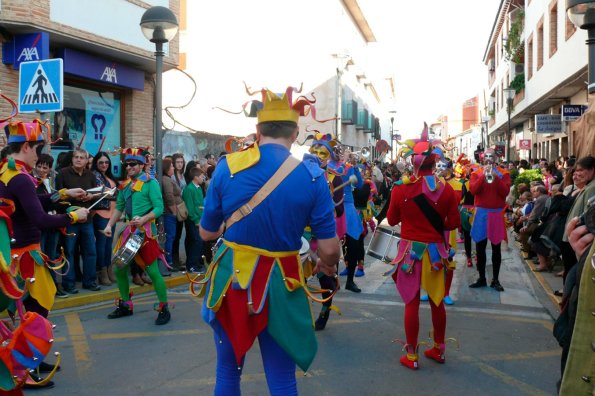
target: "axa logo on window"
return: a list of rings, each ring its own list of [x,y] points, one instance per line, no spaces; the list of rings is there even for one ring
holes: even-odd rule
[[[23,48],[18,58],[17,57],[17,62],[24,62],[29,61],[40,60],[39,54],[37,48],[35,47],[26,47],[24,48]]]
[[[117,72],[115,66],[115,65],[110,66],[106,66],[100,79],[100,80],[108,82],[117,84],[118,83],[117,78]]]

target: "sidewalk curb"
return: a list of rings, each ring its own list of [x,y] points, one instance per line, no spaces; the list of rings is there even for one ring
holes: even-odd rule
[[[537,281],[541,286],[553,304],[558,308],[561,301],[561,299],[554,295],[554,291],[547,281],[545,279],[540,272],[533,271],[533,261],[525,257],[523,252],[522,252],[520,244],[517,241],[515,244],[518,249],[520,255],[522,260],[524,261],[527,266],[530,273],[534,275]]]
[[[119,298],[119,291],[117,287],[83,294],[71,295],[67,298],[56,298],[53,306],[52,311],[69,308],[74,308],[97,303],[112,301]],[[188,278],[183,274],[169,277],[164,277],[165,284],[168,289],[188,284]],[[138,285],[131,285],[130,290],[134,295],[141,295],[155,291],[152,285],[136,286]]]

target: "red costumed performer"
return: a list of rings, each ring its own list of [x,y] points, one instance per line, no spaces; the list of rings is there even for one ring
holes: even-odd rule
[[[401,238],[396,256],[391,265],[395,267],[384,275],[392,275],[398,291],[406,305],[404,319],[407,355],[400,358],[400,363],[411,369],[418,369],[417,347],[418,343],[419,321],[420,286],[428,292],[431,308],[433,328],[434,345],[423,353],[428,357],[440,363],[444,363],[446,316],[444,302],[446,268],[449,260],[454,254],[444,236],[445,231],[456,229],[460,223],[456,194],[450,185],[442,181],[432,173],[434,164],[438,158],[443,158],[442,150],[435,145],[439,142],[428,140],[428,129],[426,124],[420,138],[403,142],[407,146],[401,149],[400,155],[404,157],[411,156],[414,169],[413,175],[401,184],[393,186],[387,218],[390,225],[401,223]]]

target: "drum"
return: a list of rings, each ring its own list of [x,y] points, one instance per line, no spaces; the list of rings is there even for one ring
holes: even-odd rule
[[[383,261],[389,263],[396,257],[398,245],[400,238],[400,228],[394,227],[378,226],[376,229],[367,249],[366,254]]]
[[[132,233],[129,237],[125,244],[121,246],[115,254],[112,260],[112,264],[119,268],[123,268],[133,259],[136,254],[140,249],[142,245],[144,238],[143,234],[139,233]]]

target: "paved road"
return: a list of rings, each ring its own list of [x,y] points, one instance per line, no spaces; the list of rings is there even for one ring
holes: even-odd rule
[[[559,374],[560,349],[551,335],[553,304],[528,272],[517,251],[503,249],[503,267],[500,280],[506,292],[499,293],[490,288],[472,290],[466,286],[475,279],[476,269],[462,266],[456,271],[451,294],[457,304],[448,308],[447,336],[458,340],[447,345],[447,363],[440,365],[421,357],[419,371],[412,372],[399,365],[401,345],[393,340],[405,338],[402,325],[403,305],[391,280],[381,276],[390,267],[367,256],[366,277],[356,279],[363,292],[358,295],[341,289],[335,301],[344,314],[332,316],[326,330],[319,334],[319,352],[308,374],[298,373],[298,388],[302,395],[553,395]],[[162,327],[153,326],[155,295],[149,294],[136,299],[134,316],[111,321],[104,318],[113,307],[106,304],[53,312],[52,318],[56,325],[56,349],[63,353],[62,371],[56,375],[56,388],[35,392],[36,394],[137,395],[209,395],[213,391],[215,358],[211,331],[200,319],[201,300],[190,296],[185,286],[171,290],[170,298],[176,305],[171,323]],[[243,395],[268,394],[257,346],[247,356],[243,382]],[[420,341],[431,331],[430,311],[426,303],[420,310]],[[313,306],[314,315],[320,307]]]

